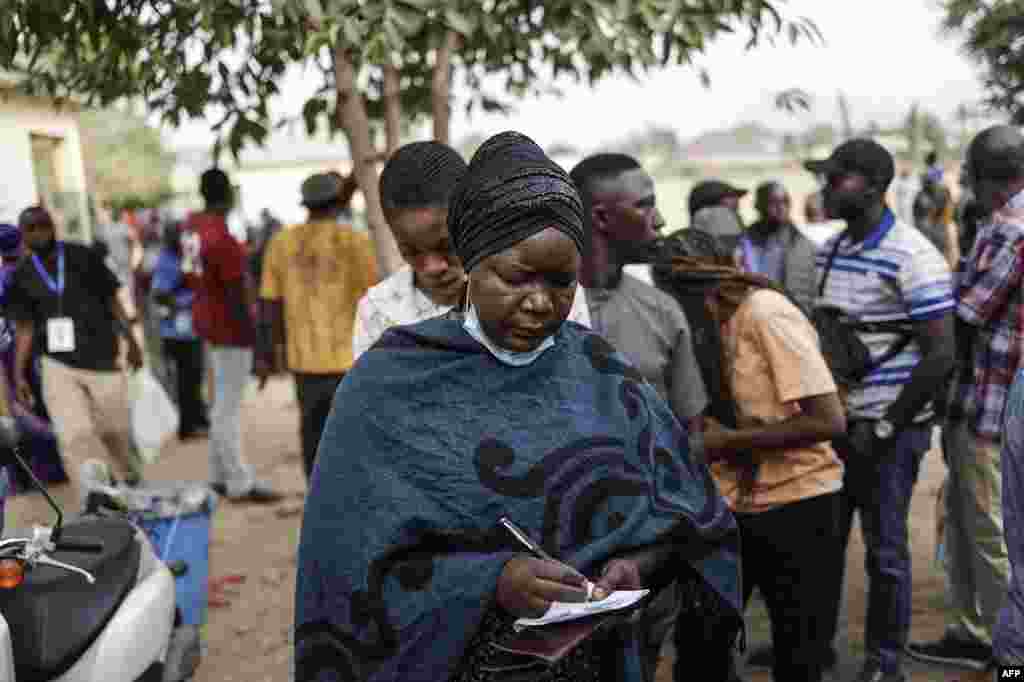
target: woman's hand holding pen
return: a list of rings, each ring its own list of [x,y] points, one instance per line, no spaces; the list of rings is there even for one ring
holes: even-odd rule
[[[566,602],[584,602],[593,599],[602,599],[608,595],[599,586],[589,595],[587,579],[572,567],[563,563],[535,558],[528,555],[518,555],[507,562],[498,581],[497,590],[497,602],[505,611],[518,618],[538,618],[545,614],[553,601]]]
[[[618,590],[636,590],[644,588],[639,567],[635,561],[628,559],[613,559],[604,566],[601,576],[597,582],[594,590],[595,596],[600,592],[601,596],[596,598],[604,598],[609,594]]]

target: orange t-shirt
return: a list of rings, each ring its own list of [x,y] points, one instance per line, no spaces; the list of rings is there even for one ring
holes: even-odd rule
[[[766,289],[750,294],[723,329],[724,359],[736,404],[741,429],[744,424],[778,423],[800,413],[799,400],[837,392],[836,385],[820,351],[817,333],[803,313],[782,294]],[[710,468],[720,491],[732,508],[741,512],[761,512],[789,503],[841,490],[843,466],[828,443],[822,442],[812,446],[782,450],[762,460],[753,494],[742,507],[737,508],[739,469],[725,461],[715,462]]]

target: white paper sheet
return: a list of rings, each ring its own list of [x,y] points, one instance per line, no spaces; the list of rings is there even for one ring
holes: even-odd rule
[[[574,620],[610,611],[626,608],[638,602],[651,591],[647,589],[640,590],[625,590],[615,591],[603,600],[577,603],[553,602],[546,613],[540,618],[529,619],[521,618],[515,621],[515,626],[518,631],[526,627],[538,626]]]

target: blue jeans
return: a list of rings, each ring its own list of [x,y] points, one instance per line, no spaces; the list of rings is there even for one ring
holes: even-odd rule
[[[836,566],[837,580],[834,586],[835,618],[826,627],[835,625],[838,619],[848,542],[854,511],[859,511],[866,554],[865,565],[869,580],[865,641],[868,659],[875,659],[886,673],[901,670],[904,648],[908,639],[911,618],[912,580],[908,528],[910,502],[923,457],[930,448],[932,426],[907,427],[885,449],[878,447],[872,452],[851,452],[847,444],[835,443],[846,464],[839,518],[840,552]]]

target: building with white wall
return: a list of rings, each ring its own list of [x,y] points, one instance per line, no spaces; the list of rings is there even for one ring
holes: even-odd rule
[[[0,155],[4,160],[4,179],[0,186],[0,222],[15,222],[20,211],[29,206],[43,204],[53,213],[61,238],[89,242],[92,237],[92,221],[89,208],[87,179],[79,131],[77,105],[68,101],[58,108],[52,100],[40,97],[29,97],[16,93],[17,76],[0,71]]]

